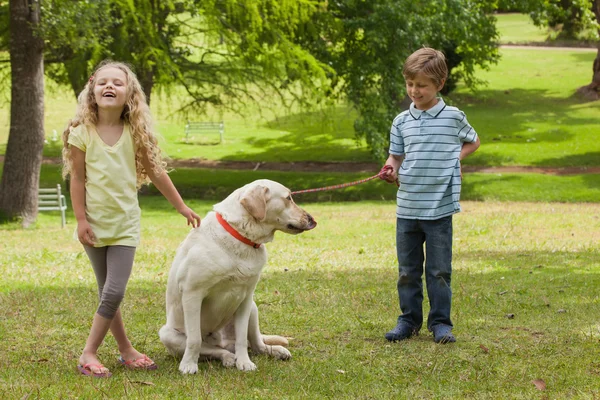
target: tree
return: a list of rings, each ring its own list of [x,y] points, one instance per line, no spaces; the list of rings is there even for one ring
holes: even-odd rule
[[[92,67],[105,57],[131,63],[149,100],[155,88],[167,91],[171,94],[181,93],[175,87],[184,87],[182,112],[203,112],[209,104],[218,107],[228,107],[239,111],[245,102],[278,93],[282,101],[291,100],[304,101],[303,90],[315,92],[330,70],[292,40],[299,25],[307,22],[320,4],[319,0],[288,1],[272,0],[212,0],[208,1],[132,0],[102,0],[103,6],[66,0],[48,0],[44,8],[48,16],[44,21],[44,36],[52,39],[48,44],[48,54],[57,55],[64,65],[52,68],[52,77],[62,83],[70,83],[75,93],[79,93],[89,76]],[[65,13],[65,7],[78,17],[74,24],[72,16]]]
[[[403,62],[412,52],[425,45],[445,51],[451,71],[447,88],[452,89],[458,80],[464,80],[469,87],[478,83],[473,73],[476,66],[486,68],[498,59],[495,20],[485,2],[458,0],[423,0],[416,2],[412,0],[339,0],[327,2],[327,7],[310,21],[303,32],[310,33],[299,38],[322,62],[332,65],[338,76],[329,92],[347,98],[360,114],[354,126],[358,137],[365,138],[375,158],[382,159],[386,156],[391,122],[403,107],[406,92],[402,71]]]
[[[34,32],[40,21],[39,3],[34,0],[10,0],[9,4],[10,22],[10,39],[9,43],[11,72],[11,104],[9,136],[0,188],[0,213],[2,219],[9,220],[20,218],[24,227],[29,226],[37,218],[37,196],[44,139],[44,128],[43,41],[41,37],[36,36]]]
[[[576,91],[586,99],[592,100],[596,100],[600,99],[600,42],[599,40],[597,54],[592,67],[592,80],[590,84],[584,86],[580,88]],[[600,0],[593,0],[592,5],[592,9],[599,27],[597,31],[600,38]]]

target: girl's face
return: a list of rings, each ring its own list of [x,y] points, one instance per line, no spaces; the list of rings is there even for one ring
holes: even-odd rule
[[[408,95],[414,103],[416,108],[420,110],[427,110],[437,104],[437,92],[443,88],[443,82],[439,86],[434,83],[432,79],[422,73],[418,73],[413,79],[406,79],[406,87]]]
[[[118,68],[114,67],[107,67],[99,69],[95,76],[95,84],[93,90],[94,96],[99,109],[123,109],[127,100],[127,76],[125,72]]]

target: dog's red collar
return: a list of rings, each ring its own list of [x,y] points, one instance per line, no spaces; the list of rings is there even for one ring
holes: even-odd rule
[[[238,232],[226,221],[225,221],[219,213],[216,213],[216,218],[223,228],[235,238],[244,243],[255,248],[259,248],[262,244],[255,243],[248,239],[243,236]]]

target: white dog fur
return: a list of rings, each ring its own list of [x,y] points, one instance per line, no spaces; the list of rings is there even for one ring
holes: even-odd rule
[[[278,359],[289,359],[292,354],[284,347],[288,340],[279,336],[267,336],[260,333],[258,319],[258,310],[253,298],[255,288],[267,259],[267,254],[264,244],[273,240],[276,230],[295,235],[315,227],[316,223],[312,217],[293,202],[289,189],[276,182],[268,180],[257,180],[238,189],[213,208],[202,221],[200,227],[193,229],[178,249],[169,274],[166,297],[167,323],[158,331],[161,341],[173,355],[182,356],[179,369],[184,375],[198,372],[198,358],[220,359],[224,366],[246,371],[255,370],[257,366],[249,359],[248,343],[254,353],[266,353]],[[261,247],[255,248],[233,237],[217,220],[216,212],[240,234]]]

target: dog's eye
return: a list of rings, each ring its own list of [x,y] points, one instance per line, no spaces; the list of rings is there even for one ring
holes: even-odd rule
[[[286,198],[286,200],[291,201],[292,199],[291,195],[288,195]]]

